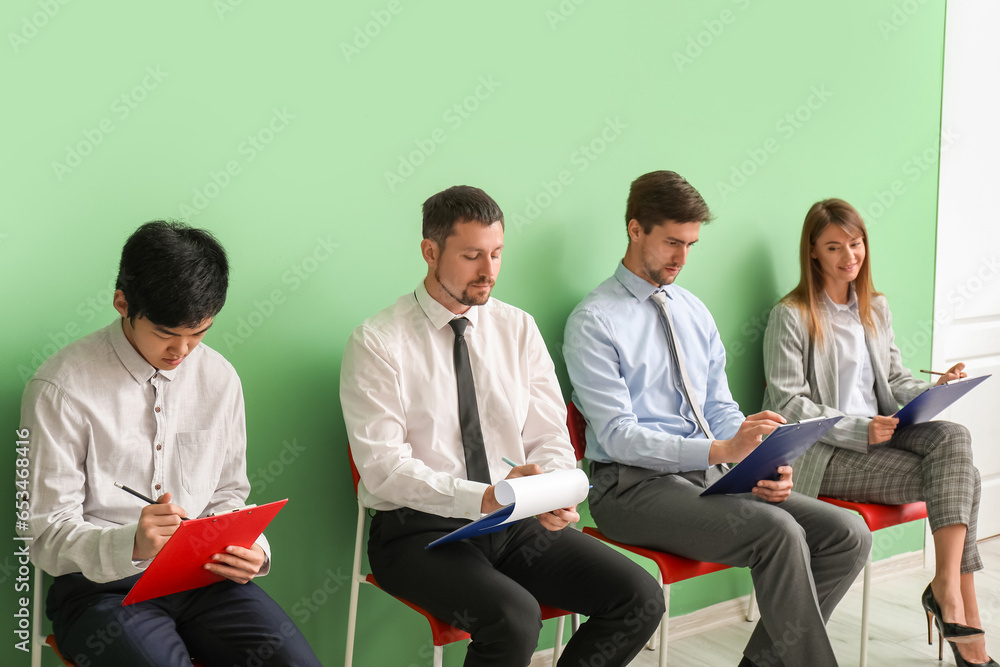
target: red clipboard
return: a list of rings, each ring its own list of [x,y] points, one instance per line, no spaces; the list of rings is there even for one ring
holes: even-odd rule
[[[222,576],[203,569],[205,564],[212,562],[211,557],[217,553],[223,553],[227,546],[238,546],[250,548],[266,527],[287,502],[288,498],[263,505],[219,513],[215,515],[182,522],[123,600],[123,606],[174,593],[201,587],[223,580]]]

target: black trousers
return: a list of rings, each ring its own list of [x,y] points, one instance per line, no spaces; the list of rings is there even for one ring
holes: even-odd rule
[[[539,602],[590,617],[568,643],[558,664],[573,667],[626,665],[637,654],[659,623],[664,609],[663,593],[654,579],[640,567],[612,549],[571,528],[550,532],[532,517],[498,532],[425,550],[428,543],[469,522],[465,520],[440,517],[405,508],[387,512],[377,512],[371,524],[368,551],[372,571],[382,588],[394,595],[414,603],[473,636],[464,665],[508,667],[528,665],[535,650],[541,625]]]
[[[193,590],[178,593],[123,607],[121,602],[140,575],[103,584],[93,583],[80,574],[57,576],[48,593],[46,607],[60,651],[80,667],[113,666],[191,667],[192,658],[209,667],[320,666],[319,662],[299,630],[278,604],[253,582],[243,585],[228,580]]]

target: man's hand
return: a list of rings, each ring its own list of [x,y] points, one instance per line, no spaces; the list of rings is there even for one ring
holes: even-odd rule
[[[156,556],[170,537],[177,529],[181,522],[181,518],[187,516],[187,512],[181,507],[170,503],[171,495],[169,491],[157,499],[157,504],[147,505],[142,509],[136,531],[132,559],[137,560],[147,560]]]
[[[948,382],[967,377],[967,374],[963,372],[965,364],[960,362],[952,367],[944,374],[940,377],[936,384],[939,386]]]
[[[581,519],[574,506],[555,510],[536,516],[539,521],[547,530],[554,531],[561,530],[571,523],[577,522]],[[512,468],[506,479],[531,476],[544,473],[541,467],[536,464],[527,464]],[[502,507],[495,499],[495,487],[491,484],[484,494],[481,506],[481,513],[488,514]]]
[[[234,546],[227,547],[225,553],[213,555],[213,562],[205,565],[205,569],[231,580],[240,584],[246,584],[256,576],[262,567],[266,559],[264,551],[258,544],[254,544],[250,549]]]
[[[888,441],[893,435],[899,421],[898,418],[887,416],[875,416],[869,424],[868,431],[868,441],[869,445],[877,445]]]
[[[782,466],[777,469],[779,477],[778,481],[772,480],[762,480],[758,481],[757,486],[752,489],[753,494],[766,501],[774,503],[780,503],[789,497],[793,486],[792,479],[793,472],[791,466]]]
[[[481,513],[488,514],[503,507],[496,501],[495,494],[495,486],[489,486],[484,494],[481,504]],[[544,473],[541,467],[536,464],[526,464],[512,468],[506,479],[511,479]]]
[[[537,518],[543,527],[550,531],[556,532],[565,528],[570,524],[580,521],[580,517],[576,510],[576,505],[570,507],[554,510],[550,512],[538,515]]]
[[[780,415],[771,411],[764,411],[746,418],[739,428],[737,434],[727,440],[716,440],[712,442],[709,453],[709,466],[724,463],[737,463],[741,461],[760,444],[764,436],[770,433],[780,425],[785,423],[785,419]]]

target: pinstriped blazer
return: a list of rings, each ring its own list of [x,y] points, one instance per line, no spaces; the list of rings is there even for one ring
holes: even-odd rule
[[[763,408],[777,412],[791,422],[812,418],[844,415],[838,409],[839,398],[838,373],[834,336],[823,308],[824,344],[819,346],[809,338],[807,321],[796,306],[780,302],[771,312],[764,338],[764,365],[767,384]],[[866,334],[866,342],[875,378],[875,392],[880,415],[889,415],[930,387],[929,383],[917,379],[902,365],[900,352],[894,341],[889,308],[885,296],[879,295],[872,299],[875,334]],[[868,418],[846,416],[794,463],[794,483],[796,491],[814,497],[818,495],[822,479],[835,447],[868,453]]]

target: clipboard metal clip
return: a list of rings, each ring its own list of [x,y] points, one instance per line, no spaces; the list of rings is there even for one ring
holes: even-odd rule
[[[236,512],[257,507],[257,504],[250,504],[245,506],[240,507],[211,513],[206,516],[210,517],[214,517]]]

